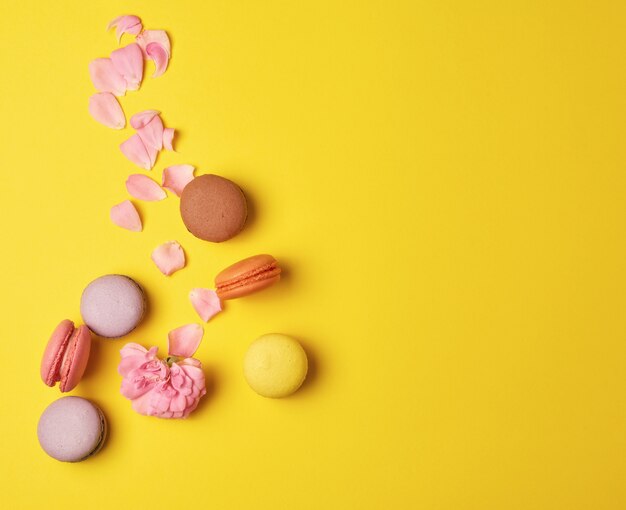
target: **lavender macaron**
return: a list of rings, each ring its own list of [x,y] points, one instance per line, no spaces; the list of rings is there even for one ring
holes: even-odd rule
[[[143,290],[140,285],[131,278],[127,276],[116,274],[101,276],[90,283],[84,290],[81,298],[80,309],[83,320],[90,330],[100,336],[108,338],[118,338],[130,333],[141,321],[144,315],[146,307],[146,302]]]
[[[97,453],[102,447],[106,439],[107,431],[107,422],[101,410],[89,400],[79,397],[69,396],[58,399],[47,407],[42,414],[38,423],[37,432],[40,445],[47,454],[57,460],[65,462],[79,462]]]

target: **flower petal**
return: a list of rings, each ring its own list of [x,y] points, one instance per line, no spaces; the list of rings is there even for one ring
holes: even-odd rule
[[[176,131],[172,128],[165,128],[163,132],[163,146],[166,150],[173,151],[174,151],[173,146],[173,139],[175,132]]]
[[[126,187],[130,195],[136,199],[148,201],[158,201],[166,198],[166,193],[155,181],[143,174],[131,174],[126,181]]]
[[[120,350],[120,354],[122,358],[130,356],[134,356],[139,355],[143,356],[148,353],[147,349],[139,344],[132,342],[125,344]]]
[[[182,360],[178,361],[178,365],[182,366],[187,365],[194,366],[200,368],[202,366],[200,361],[194,358],[189,357]]]
[[[213,289],[198,288],[194,288],[190,293],[189,297],[194,308],[202,320],[206,322],[222,310],[219,298]]]
[[[159,151],[155,148],[151,146],[146,146],[146,150],[148,154],[148,156],[150,160],[150,170],[154,167]]]
[[[137,113],[130,118],[130,123],[133,128],[137,130],[145,126],[152,120],[154,116],[158,115],[160,112],[156,110],[147,110]]]
[[[133,410],[142,415],[149,416],[151,395],[152,389],[143,395],[131,401]]]
[[[159,269],[164,275],[168,276],[185,266],[185,257],[184,252],[180,244],[175,241],[170,241],[158,246],[158,247],[153,250],[151,257]]]
[[[168,334],[168,353],[172,356],[179,356],[185,358],[190,358],[195,353],[199,346],[203,336],[204,330],[200,324],[188,324],[172,330]]]
[[[156,114],[149,122],[137,130],[137,133],[143,142],[146,148],[152,147],[158,151],[162,149],[163,145],[163,135],[164,127],[161,118]]]
[[[120,227],[124,228],[128,230],[138,232],[142,231],[142,224],[138,213],[134,206],[130,201],[127,200],[112,207],[110,211],[110,217],[113,223]]]
[[[144,169],[150,170],[154,164],[153,158],[152,158],[142,140],[137,133],[135,134],[120,145],[120,149],[125,156],[132,162]]]
[[[184,363],[186,364],[180,364],[181,368],[186,374],[187,376],[191,378],[194,383],[194,386],[197,386],[200,390],[201,396],[206,393],[205,384],[206,382],[204,374],[201,368],[201,365],[198,361],[198,364]],[[195,362],[196,360],[192,358]]]
[[[91,79],[96,89],[100,92],[110,92],[117,96],[124,96],[126,89],[126,81],[122,75],[117,71],[110,58],[99,58],[89,62],[89,71]]]
[[[145,51],[147,55],[150,59],[154,61],[156,67],[155,71],[151,77],[154,78],[161,76],[167,68],[169,59],[169,54],[162,45],[156,42],[151,42],[146,46]]]
[[[89,99],[89,112],[96,121],[112,129],[121,129],[125,127],[126,121],[125,116],[121,107],[114,95],[108,92],[103,92],[92,95]]]
[[[126,86],[127,90],[135,90],[139,89],[143,75],[143,57],[141,49],[138,44],[132,43],[122,48],[115,50],[110,54],[110,58],[115,68],[123,77],[126,81]]]
[[[167,53],[169,58],[171,55],[171,47],[169,38],[164,30],[145,30],[137,36],[136,41],[140,46],[144,52],[144,57],[147,58],[146,49],[149,44],[153,42],[159,43]]]
[[[116,35],[119,44],[121,37],[124,33],[128,33],[132,35],[136,35],[140,33],[142,29],[141,21],[139,17],[132,15],[123,15],[117,17],[110,22],[107,27],[107,31],[116,26]]]
[[[180,165],[175,165],[165,168],[162,175],[162,187],[171,191],[180,197],[185,186],[194,179],[193,173],[195,168],[191,165],[184,164]]]

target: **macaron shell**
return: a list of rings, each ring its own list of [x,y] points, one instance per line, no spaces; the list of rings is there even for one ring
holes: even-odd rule
[[[47,407],[41,415],[37,429],[38,437],[40,444],[46,453],[59,461],[76,462],[83,460],[97,452],[102,446],[106,437],[106,420],[100,409],[90,401],[79,397],[70,396],[58,399]]]
[[[73,332],[68,345],[61,369],[60,392],[66,392],[71,391],[80,381],[83,375],[88,362],[91,344],[91,335],[90,331],[86,325],[81,325]]]
[[[46,385],[52,387],[59,380],[61,367],[65,351],[75,327],[73,322],[69,320],[63,320],[54,330],[48,342],[43,355],[40,369],[41,379]]]
[[[196,177],[185,186],[181,195],[180,204],[181,217],[187,229],[195,236],[201,239],[213,242],[221,242],[232,238],[242,230],[247,218],[247,205],[245,197],[241,189],[233,182],[223,177],[211,174],[207,174]]]
[[[277,262],[273,256],[266,254],[261,254],[246,258],[222,270],[215,278],[215,284],[220,285],[232,280],[239,278],[243,275],[254,271]]]
[[[119,338],[129,333],[138,326],[144,316],[146,304],[143,290],[139,284],[129,277],[124,275],[113,274],[100,277],[90,283],[85,289],[81,297],[80,309],[84,322],[95,334],[107,338]]]
[[[251,388],[260,395],[272,398],[278,398],[285,397],[295,392],[305,380],[308,368],[308,360],[304,350],[298,341],[288,336],[280,334],[268,334],[260,337],[252,343],[245,354],[244,363],[244,375]]]

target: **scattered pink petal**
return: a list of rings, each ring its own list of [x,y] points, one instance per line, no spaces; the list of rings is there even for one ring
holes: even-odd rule
[[[135,90],[139,89],[143,76],[143,57],[141,49],[138,44],[132,43],[122,48],[115,50],[111,53],[110,58],[117,72],[121,74],[126,81],[127,90]]]
[[[131,231],[138,232],[142,232],[142,223],[138,213],[131,201],[127,200],[112,207],[110,211],[110,217],[113,223],[120,227],[124,228]]]
[[[202,326],[198,324],[188,324],[172,330],[168,334],[168,354],[171,356],[177,356],[185,358],[191,358],[197,350],[203,337],[204,331]]]
[[[126,81],[122,75],[116,70],[111,58],[99,58],[89,62],[89,70],[91,79],[96,89],[101,92],[110,92],[117,96],[124,96],[126,89]]]
[[[119,44],[122,34],[127,33],[132,35],[136,35],[141,32],[142,28],[141,20],[137,16],[131,15],[123,15],[117,17],[110,22],[107,27],[107,31],[116,26],[116,36]]]
[[[153,250],[151,257],[159,269],[164,275],[168,276],[185,266],[185,257],[184,252],[180,244],[175,241],[168,241]]]
[[[171,191],[180,197],[185,186],[194,179],[193,173],[195,168],[191,165],[184,164],[180,165],[175,165],[165,168],[162,175],[162,187]]]
[[[161,76],[167,68],[169,59],[169,55],[165,49],[161,44],[154,42],[147,44],[145,51],[149,58],[154,61],[156,68],[151,78],[155,78]]]
[[[154,167],[159,151],[155,148],[151,146],[145,146],[146,150],[148,154],[148,156],[150,160],[150,170]]]
[[[125,116],[121,107],[114,95],[108,92],[103,92],[92,95],[89,99],[89,112],[96,121],[112,129],[121,129],[125,127],[126,121]]]
[[[160,113],[159,111],[155,110],[146,110],[133,115],[130,119],[130,123],[133,128],[137,130],[143,127],[149,123],[154,117]]]
[[[164,127],[161,119],[157,114],[146,124],[137,130],[137,133],[147,148],[153,148],[158,151],[162,149],[163,145],[163,135]]]
[[[120,145],[120,149],[125,156],[132,162],[144,169],[149,170],[151,169],[154,163],[150,154],[138,134],[135,134]]]
[[[166,150],[170,151],[174,151],[173,146],[173,140],[175,132],[176,131],[172,128],[165,128],[163,132],[163,146]]]
[[[158,201],[166,198],[166,193],[155,181],[143,174],[134,174],[129,176],[126,182],[126,187],[130,195],[136,199],[148,201]]]
[[[171,47],[169,38],[167,34],[164,30],[145,30],[137,36],[136,41],[140,46],[144,52],[144,57],[147,58],[146,48],[150,43],[155,42],[160,44],[166,52],[169,58],[171,55]]]
[[[189,297],[194,308],[202,320],[206,322],[222,310],[219,298],[213,289],[195,288],[190,293]]]

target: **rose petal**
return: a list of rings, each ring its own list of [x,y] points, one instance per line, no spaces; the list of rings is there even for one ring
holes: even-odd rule
[[[149,351],[139,344],[132,342],[127,344],[120,350],[120,354],[122,358],[130,356],[142,355],[143,357]]]
[[[206,382],[204,374],[201,368],[201,364],[195,364],[188,363],[180,365],[185,374],[192,379],[194,385],[200,389],[200,396],[204,395],[206,392],[205,386]]]
[[[214,290],[202,288],[194,288],[190,293],[189,297],[194,308],[202,320],[206,322],[222,310],[219,298]]]
[[[172,330],[168,334],[168,353],[172,356],[179,356],[185,358],[190,358],[195,353],[199,346],[204,333],[203,327],[198,324],[188,324]]]
[[[123,77],[126,81],[126,86],[127,90],[135,90],[139,89],[143,74],[143,57],[141,49],[138,44],[132,43],[122,48],[115,50],[110,54],[110,58],[115,68]]]
[[[180,197],[185,186],[194,179],[193,173],[195,168],[191,165],[184,164],[180,165],[175,165],[165,168],[162,175],[162,187],[171,191]]]
[[[148,201],[158,201],[166,198],[166,193],[157,183],[148,177],[142,174],[131,174],[126,181],[126,187],[130,195],[136,199]]]
[[[146,46],[145,51],[147,55],[150,59],[154,61],[156,67],[155,71],[151,77],[154,78],[161,76],[167,68],[169,59],[169,54],[161,44],[155,42],[151,42]]]
[[[163,132],[163,146],[166,150],[170,151],[174,151],[173,146],[173,139],[175,132],[176,131],[172,128],[165,128]]]
[[[161,118],[156,114],[149,122],[137,130],[137,133],[143,142],[146,148],[153,148],[158,151],[162,149],[163,145],[163,132],[164,130]]]
[[[142,29],[141,21],[139,17],[132,15],[123,15],[117,17],[110,22],[107,27],[107,31],[116,26],[116,36],[119,44],[121,37],[124,33],[128,33],[132,35],[136,35],[140,33]]]
[[[120,145],[120,149],[125,156],[132,162],[144,169],[149,170],[153,167],[154,161],[151,154],[149,154],[148,150],[141,139],[138,134],[135,134]],[[156,154],[154,158],[156,160]]]
[[[146,110],[133,115],[130,119],[130,123],[133,128],[137,130],[143,127],[149,123],[154,117],[160,113],[159,111],[155,110]]]
[[[112,207],[110,211],[110,217],[113,223],[120,227],[124,228],[128,230],[138,232],[142,231],[142,224],[138,213],[134,206],[130,201],[127,200]]]
[[[149,416],[151,395],[151,391],[148,391],[143,395],[131,401],[131,405],[133,410],[142,415]]]
[[[196,367],[201,368],[201,363],[198,359],[188,357],[182,360],[178,361],[178,364],[181,366],[188,365]]]
[[[161,45],[168,55],[168,57],[171,57],[171,47],[169,38],[164,30],[145,30],[137,36],[136,41],[140,46],[144,52],[144,57],[147,58],[146,49],[149,44],[153,42],[159,43]]]
[[[151,257],[159,269],[164,275],[168,276],[185,266],[185,257],[184,252],[180,244],[175,241],[169,241],[155,248],[152,253]]]
[[[158,154],[159,151],[155,148],[151,146],[146,146],[146,150],[148,154],[148,156],[150,160],[150,170],[154,167]]]
[[[121,129],[125,127],[126,121],[125,116],[121,107],[114,95],[108,92],[103,92],[92,95],[89,99],[89,112],[96,121],[112,129]]]
[[[96,89],[100,92],[110,92],[117,96],[124,96],[126,89],[126,81],[122,75],[117,71],[110,58],[99,58],[89,62],[89,71],[91,79]]]

